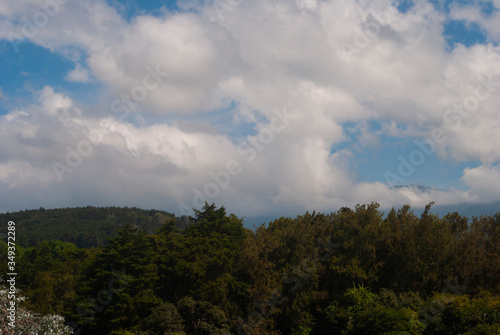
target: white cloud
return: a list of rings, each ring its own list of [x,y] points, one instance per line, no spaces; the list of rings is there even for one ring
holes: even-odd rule
[[[351,154],[348,150],[330,153],[329,142],[320,136],[299,138],[291,130],[303,121],[294,115],[289,117],[288,123],[274,120],[274,129],[267,120],[258,124],[259,134],[245,138],[245,146],[232,142],[228,137],[193,129],[183,130],[181,126],[162,124],[140,127],[109,117],[96,118],[84,117],[85,111],[77,108],[71,99],[47,87],[41,91],[39,104],[29,106],[26,110],[9,113],[0,119],[1,141],[7,145],[2,149],[0,165],[0,182],[8,191],[2,198],[31,188],[34,192],[29,203],[49,207],[99,202],[123,205],[139,204],[144,206],[165,208],[179,213],[180,204],[189,208],[198,206],[202,200],[216,201],[243,215],[255,214],[258,209],[260,214],[277,213],[292,205],[297,210],[313,209],[328,210],[340,206],[376,200],[387,206],[403,203],[421,205],[438,198],[442,203],[471,199],[466,193],[456,191],[425,194],[409,191],[392,190],[381,184],[356,183],[349,169]],[[227,187],[214,190],[214,183],[225,183],[228,175]],[[237,168],[228,168],[229,164],[236,164]],[[50,197],[43,197],[44,192],[49,192]],[[203,197],[193,198],[201,193]]]
[[[497,144],[500,140],[500,136],[497,130],[500,125],[500,114],[497,108],[500,102],[500,95],[497,94],[500,89],[500,48],[489,45],[478,45],[470,48],[458,47],[453,51],[449,64],[444,71],[450,93],[448,97],[440,99],[444,102],[440,114],[441,122],[435,126],[444,131],[446,139],[438,148],[442,157],[450,157],[459,161],[478,160],[491,163],[500,160],[500,152]]]
[[[118,41],[121,29],[125,29],[125,23],[119,15],[102,0],[80,1],[54,0],[47,1],[33,0],[4,1],[0,7],[0,26],[8,27],[8,30],[1,30],[0,37],[13,41],[12,45],[15,51],[19,42],[27,40],[54,51],[60,52],[71,58],[77,58],[87,51],[93,51],[103,49],[111,40]]]
[[[159,68],[161,72],[168,73],[168,76],[159,88],[151,92],[145,104],[153,110],[164,113],[179,112],[192,112],[214,108],[218,105],[218,101],[211,101],[211,88],[217,85],[219,75],[218,71],[223,71],[224,55],[217,54],[216,46],[212,43],[212,32],[205,29],[199,19],[193,14],[180,14],[175,16],[163,18],[146,17],[140,17],[124,32],[121,43],[114,43],[98,52],[93,53],[89,59],[89,64],[95,76],[102,81],[107,83],[114,94],[128,94],[148,73],[146,68]]]
[[[500,74],[500,49],[491,45],[481,45],[469,48],[460,46],[448,53],[443,35],[444,15],[427,2],[419,2],[407,13],[400,13],[385,1],[359,2],[343,1],[242,1],[213,23],[209,18],[213,7],[206,8],[195,2],[190,4],[195,10],[185,13],[166,13],[162,17],[139,16],[127,23],[103,0],[63,4],[33,36],[23,36],[78,63],[67,75],[67,80],[87,82],[91,77],[105,85],[107,96],[121,112],[141,109],[147,119],[152,115],[169,116],[167,123],[136,125],[125,122],[100,104],[84,107],[50,87],[41,90],[39,103],[5,115],[0,119],[1,141],[0,180],[16,192],[26,191],[26,184],[20,184],[22,174],[41,175],[41,182],[28,178],[36,192],[51,188],[51,197],[32,199],[57,206],[71,200],[77,203],[110,199],[121,205],[142,201],[147,207],[161,207],[176,211],[180,203],[193,207],[194,188],[203,191],[213,180],[210,174],[227,170],[228,162],[237,161],[243,170],[232,177],[230,184],[213,200],[233,208],[240,214],[279,212],[291,206],[323,210],[360,202],[380,201],[384,206],[406,203],[421,205],[435,199],[443,203],[486,200],[497,195],[472,186],[474,170],[466,170],[463,181],[472,188],[466,192],[454,190],[420,193],[411,189],[393,190],[380,183],[359,183],[350,164],[355,150],[378,145],[380,135],[398,139],[429,135],[433,129],[444,129],[447,139],[436,146],[442,159],[479,160],[488,165],[500,160],[498,107],[500,96],[493,91],[468,118],[462,117],[459,124],[451,124],[445,117],[446,110],[473,95],[481,77]],[[210,130],[194,121],[189,127],[182,117],[203,118],[206,112],[228,107],[233,116],[225,127],[240,126],[242,121],[249,121],[256,133],[240,138],[256,145],[239,147],[238,139]],[[18,15],[33,18],[38,8],[29,0],[0,5],[1,26],[14,26],[18,36],[22,35],[23,23],[15,20]],[[346,140],[345,125],[359,128],[359,145],[336,152],[331,149]],[[81,141],[91,141],[91,151],[74,167],[68,165],[69,150],[77,150]],[[268,133],[277,111],[282,113],[286,108],[293,115],[282,130]],[[53,169],[53,161],[69,166],[60,183]],[[373,120],[383,123],[382,131],[374,131],[367,125]],[[346,55],[346,45],[356,52]]]
[[[470,192],[479,196],[484,202],[492,202],[500,199],[500,166],[483,165],[476,168],[465,168],[463,178],[464,183],[470,187]]]
[[[493,6],[493,10],[491,14],[482,13],[480,8],[469,5],[452,4],[450,10],[450,17],[456,20],[464,20],[468,24],[476,23],[481,29],[485,31],[487,39],[492,42],[498,43],[500,40],[500,16],[499,12],[500,8],[500,2],[496,1],[492,1]]]
[[[67,74],[66,79],[70,81],[77,82],[86,83],[90,81],[90,77],[89,70],[83,67],[79,64],[77,64],[76,67]]]

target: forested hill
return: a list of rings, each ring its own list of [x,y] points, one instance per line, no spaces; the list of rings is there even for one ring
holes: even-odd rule
[[[344,207],[330,214],[308,212],[295,218],[281,218],[252,230],[243,228],[243,220],[211,204],[196,212],[187,229],[177,230],[174,220],[168,220],[151,235],[130,224],[126,225],[102,246],[90,249],[78,248],[69,242],[45,241],[31,248],[15,247],[15,254],[4,240],[0,240],[0,274],[9,272],[9,261],[16,262],[16,288],[26,299],[19,304],[17,314],[31,320],[32,328],[19,324],[16,334],[33,333],[28,329],[37,329],[39,334],[82,335],[150,335],[169,334],[190,335],[255,334],[268,335],[381,334],[500,335],[500,214],[469,219],[455,212],[441,218],[430,213],[430,203],[418,217],[407,205],[382,214],[377,203],[350,208]],[[87,221],[126,223],[131,220],[149,222],[146,226],[153,228],[159,212],[110,208],[94,210],[78,209]],[[0,280],[0,334],[10,334],[5,322],[8,312],[7,286]],[[16,239],[31,231],[21,231],[16,221]],[[60,330],[62,323],[73,329]]]
[[[6,223],[1,225],[0,233],[6,237],[7,221],[15,221],[17,231],[17,244],[23,247],[36,246],[42,241],[58,240],[75,244],[78,248],[87,248],[101,246],[107,243],[107,240],[115,236],[117,230],[121,230],[127,224],[131,224],[147,232],[152,233],[164,223],[174,217],[173,213],[157,210],[146,210],[137,208],[103,207],[88,206],[73,208],[28,210],[16,212],[0,214],[0,222]],[[183,220],[177,220],[179,225]]]

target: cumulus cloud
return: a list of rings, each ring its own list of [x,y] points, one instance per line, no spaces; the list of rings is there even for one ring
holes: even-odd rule
[[[462,20],[469,24],[477,24],[480,28],[486,32],[487,39],[493,42],[498,43],[500,40],[500,16],[499,12],[500,6],[500,1],[491,1],[493,9],[491,13],[483,11],[480,7],[476,7],[466,4],[465,5],[455,4],[451,4],[450,16],[456,20]]]
[[[51,16],[39,3],[26,0],[0,5],[0,25],[12,27],[11,34],[2,38],[14,40],[26,39],[80,62],[67,75],[67,80],[85,82],[93,78],[104,85],[113,111],[126,114],[140,108],[146,118],[164,116],[168,122],[139,125],[124,121],[107,106],[76,102],[51,87],[45,87],[39,94],[38,103],[2,116],[0,120],[1,137],[0,183],[20,196],[30,185],[35,193],[50,189],[50,198],[32,195],[31,204],[37,201],[48,206],[99,200],[164,208],[178,212],[179,208],[196,207],[202,199],[226,204],[242,215],[277,213],[283,208],[295,207],[324,210],[355,203],[377,201],[386,206],[408,203],[420,206],[432,200],[445,204],[468,201],[486,201],[500,198],[499,194],[472,184],[482,181],[484,169],[500,160],[499,113],[500,49],[495,45],[458,46],[449,52],[443,33],[444,14],[425,1],[418,1],[409,11],[402,13],[385,1],[253,1],[233,2],[224,11],[212,4],[190,3],[190,10],[158,16],[142,15],[126,21],[104,1],[70,2],[53,7]],[[359,149],[380,145],[382,135],[396,139],[420,137],[431,139],[435,130],[444,132],[443,140],[435,142],[435,149],[441,158],[462,161],[477,160],[486,165],[464,171],[463,181],[471,189],[423,192],[413,189],[392,189],[381,183],[359,183],[351,163]],[[231,136],[216,127],[205,127],[195,118],[202,118],[211,112],[230,114],[223,128],[248,127],[247,131],[239,136]],[[36,34],[23,34],[23,23],[15,17],[35,18],[37,11],[46,13],[47,22],[36,29]],[[480,15],[466,17],[457,6],[451,13],[452,17],[480,21],[495,39],[495,25]],[[359,140],[355,146],[334,150],[335,146],[347,141],[346,127],[357,129]],[[370,121],[380,122],[382,130],[373,130],[368,126]]]
[[[486,166],[480,166],[476,168],[466,168],[462,178],[466,185],[470,186],[470,192],[477,195],[486,202],[490,202],[499,199],[500,195],[500,166],[484,165]]]
[[[261,213],[278,213],[284,207],[328,209],[337,206],[377,200],[386,206],[408,203],[420,205],[436,198],[445,203],[456,200],[469,200],[466,194],[455,191],[424,194],[410,190],[393,190],[382,184],[356,184],[349,170],[350,151],[346,150],[331,154],[328,142],[320,137],[298,138],[292,130],[302,122],[297,111],[277,111],[274,117],[259,124],[257,134],[246,137],[243,142],[233,142],[228,136],[166,124],[159,124],[141,127],[110,117],[91,118],[70,99],[46,86],[39,94],[39,102],[21,111],[14,111],[0,118],[1,139],[4,144],[0,169],[0,181],[7,192],[1,194],[8,205],[13,194],[31,189],[31,201],[49,207],[82,203],[102,202],[123,205],[133,205],[135,200],[144,206],[158,206],[179,212],[202,204],[204,200],[223,203],[243,214],[250,214],[257,210]]]
[[[76,67],[67,74],[66,79],[70,81],[77,82],[86,83],[90,81],[90,77],[89,70],[83,67],[79,64],[77,64]]]

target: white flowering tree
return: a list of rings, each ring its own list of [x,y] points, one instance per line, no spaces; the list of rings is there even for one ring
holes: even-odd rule
[[[0,284],[0,335],[43,335],[47,334],[62,335],[69,335],[73,334],[73,330],[64,324],[64,318],[59,315],[40,315],[18,307],[20,302],[24,301],[26,298],[18,295],[19,292],[16,289],[15,299],[16,303],[15,320],[12,324],[10,319],[11,313],[9,307],[11,306],[9,297],[8,290],[3,284]],[[15,327],[11,327],[13,323]]]

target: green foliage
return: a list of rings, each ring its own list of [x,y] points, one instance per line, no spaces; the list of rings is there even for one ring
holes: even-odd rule
[[[312,329],[311,327],[303,326],[299,326],[299,327],[293,330],[291,334],[294,335],[308,335],[312,333]]]
[[[43,241],[36,247],[27,248],[18,259],[18,285],[23,288],[25,294],[31,298],[24,303],[25,307],[36,310],[41,313],[52,313],[59,314],[64,312],[72,303],[76,295],[76,283],[81,273],[83,263],[91,253],[87,250],[78,249],[73,243],[57,241]]]
[[[177,302],[178,309],[185,321],[186,326],[185,329],[188,334],[199,335],[216,335],[229,334],[229,329],[230,329],[228,320],[223,311],[208,302],[202,301],[196,301],[190,297],[185,297]]]
[[[33,247],[43,241],[60,240],[73,243],[79,248],[90,248],[104,245],[107,240],[115,236],[116,232],[121,229],[127,224],[132,224],[151,234],[166,222],[175,216],[171,213],[155,210],[145,210],[137,208],[99,207],[88,206],[83,208],[44,209],[30,210],[0,214],[0,222],[6,222],[10,220],[16,222],[17,245],[25,247]],[[0,230],[1,236],[6,236],[6,225],[1,225]]]
[[[453,212],[442,218],[429,214],[430,204],[419,218],[406,206],[383,215],[375,202],[326,214],[312,212],[293,218],[280,218],[253,231],[244,229],[242,220],[220,207],[207,204],[189,220],[173,218],[162,212],[133,209],[93,208],[20,212],[18,238],[30,240],[28,248],[17,247],[18,286],[28,298],[20,307],[37,313],[62,315],[76,323],[80,334],[150,335],[165,334],[281,334],[500,334],[500,214],[469,220]],[[67,241],[75,241],[75,228],[88,238],[96,236],[95,240],[75,246]],[[7,244],[0,240],[0,256],[7,257]],[[65,241],[43,241],[53,235]],[[6,262],[1,262],[0,270],[7,273]],[[100,245],[90,250],[81,246]],[[61,219],[75,218],[62,224]],[[61,236],[57,230],[70,233]]]
[[[494,296],[487,292],[483,291],[476,297],[472,298],[467,295],[460,295],[442,294],[436,295],[425,305],[420,314],[424,317],[427,325],[423,334],[432,334],[436,333],[449,334],[479,334],[483,333],[492,334],[500,332],[500,298],[498,295]]]
[[[81,326],[96,331],[109,331],[122,328],[135,327],[148,315],[151,308],[161,303],[161,299],[156,296],[155,289],[158,276],[152,237],[141,231],[131,225],[127,225],[122,231],[118,232],[118,236],[110,240],[108,245],[103,247],[102,251],[90,259],[79,281],[77,302],[80,306],[84,306],[85,313],[73,314]]]
[[[408,295],[396,295],[393,291],[385,289],[381,290],[379,294],[375,294],[363,286],[359,286],[347,290],[344,295],[345,297],[344,303],[340,306],[335,302],[326,309],[326,316],[337,330],[343,334],[399,334],[403,333],[408,334],[417,334],[424,328],[418,319],[418,309],[409,308],[408,304],[408,300],[417,304],[411,307],[419,307],[418,297],[413,297],[413,299],[408,299]]]
[[[192,224],[182,234],[173,233],[164,238],[168,250],[162,262],[169,267],[162,267],[160,275],[164,279],[167,287],[176,287],[175,292],[167,291],[162,299],[174,301],[186,295],[190,295],[197,299],[203,300],[222,307],[235,317],[239,307],[232,298],[239,295],[244,288],[244,283],[237,278],[239,267],[238,259],[246,234],[243,228],[242,221],[233,215],[227,216],[224,207],[216,209],[214,205],[205,204],[203,211],[197,211]]]
[[[364,309],[373,303],[375,299],[376,295],[374,294],[368,289],[361,285],[358,287],[354,287],[347,290],[345,294],[346,302],[348,305],[348,311],[355,314]]]
[[[73,334],[72,329],[64,324],[65,320],[62,316],[53,314],[47,314],[43,315],[39,313],[35,313],[18,305],[27,299],[16,290],[15,298],[10,295],[10,284],[7,283],[8,287],[4,286],[5,281],[1,277],[0,280],[0,310],[0,334],[13,334],[17,335],[40,334],[69,335]],[[15,316],[8,309],[12,308],[11,302],[16,302]]]
[[[172,334],[179,333],[183,332],[184,328],[184,321],[175,305],[171,303],[162,303],[156,307],[152,308],[151,313],[142,323],[142,329],[147,331],[147,334]]]

